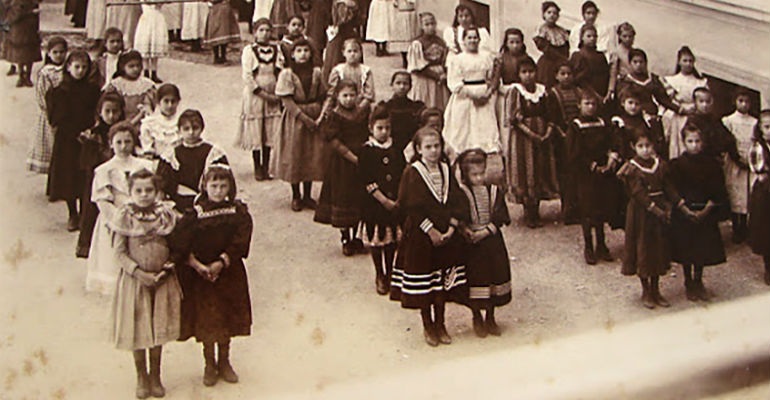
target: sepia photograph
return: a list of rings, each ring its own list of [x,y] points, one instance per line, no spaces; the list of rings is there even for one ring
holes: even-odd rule
[[[0,400],[213,399],[343,400],[518,399],[529,400],[768,400],[770,389],[770,1],[759,0],[0,0]]]

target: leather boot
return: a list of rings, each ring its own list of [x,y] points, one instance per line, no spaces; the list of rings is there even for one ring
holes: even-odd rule
[[[137,374],[137,383],[135,395],[137,399],[145,399],[149,397],[150,393],[149,377],[147,371],[145,350],[136,350],[133,352],[134,356],[135,366]]]
[[[649,309],[655,309],[655,303],[651,295],[650,280],[649,278],[640,278],[642,286],[642,295],[641,299],[643,306]]]
[[[162,347],[159,346],[150,350],[150,364],[149,385],[150,393],[153,397],[160,398],[165,397],[165,389],[162,384],[160,376],[161,374],[161,361]]]
[[[218,379],[218,373],[216,365],[215,356],[215,350],[214,343],[203,343],[203,352],[205,363],[204,373],[203,378],[203,384],[206,386],[211,386],[215,385]]]
[[[229,383],[238,383],[239,378],[229,362],[229,358],[230,340],[218,343],[218,368],[220,377],[225,381]]]
[[[670,307],[670,303],[664,298],[660,292],[659,283],[659,277],[652,277],[650,282],[652,298],[656,305],[663,307]]]

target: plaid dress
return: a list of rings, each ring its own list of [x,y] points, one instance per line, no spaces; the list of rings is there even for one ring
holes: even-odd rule
[[[34,132],[32,145],[28,153],[27,164],[29,170],[37,173],[46,174],[48,173],[52,152],[54,132],[48,121],[46,102],[45,97],[47,92],[61,83],[63,70],[62,66],[49,65],[44,66],[39,72],[36,80],[35,91],[35,96],[39,109],[37,121]]]

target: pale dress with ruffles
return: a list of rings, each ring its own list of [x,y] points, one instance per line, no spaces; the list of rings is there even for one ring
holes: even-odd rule
[[[169,51],[168,38],[168,31],[165,18],[161,10],[152,5],[146,5],[142,4],[142,14],[137,25],[134,42],[134,48],[141,53],[142,57],[149,57],[154,58],[167,56]]]
[[[180,335],[182,290],[174,270],[165,268],[164,264],[169,260],[169,249],[165,237],[170,234],[180,216],[173,209],[173,202],[157,202],[146,211],[131,203],[126,204],[119,209],[109,226],[114,233],[114,260],[119,269],[112,311],[113,321],[111,338],[118,349],[133,350],[152,348],[176,340]],[[166,277],[153,287],[144,286],[133,274],[137,270],[153,273],[164,271]]]
[[[139,138],[142,155],[145,155],[157,158],[171,152],[181,141],[181,137],[178,127],[178,121],[180,112],[175,113],[171,116],[167,116],[161,113],[159,108],[157,108],[153,114],[142,119]]]
[[[662,80],[669,96],[679,105],[694,105],[693,92],[695,88],[708,86],[707,78],[698,78],[693,75],[685,75],[680,72],[675,75],[666,77]],[[662,116],[662,122],[664,129],[665,138],[669,144],[669,158],[673,159],[679,156],[685,152],[684,141],[681,137],[681,130],[685,126],[688,115],[679,114],[672,110],[667,109]]]
[[[114,157],[95,169],[91,199],[99,208],[99,214],[96,221],[92,238],[90,254],[87,260],[86,291],[109,295],[114,292],[119,272],[119,268],[114,261],[113,240],[113,234],[107,224],[113,217],[117,209],[129,201],[128,175],[132,172],[145,168],[152,172],[153,168],[152,161],[132,156],[129,160],[121,161]]]

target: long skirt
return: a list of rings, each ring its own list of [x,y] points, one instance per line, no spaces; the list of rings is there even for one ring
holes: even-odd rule
[[[106,28],[105,24],[107,13],[106,0],[89,0],[86,16],[86,36],[90,39],[103,39],[103,35]]]
[[[390,34],[391,32],[390,25],[394,15],[397,11],[393,6],[392,1],[384,0],[374,0],[370,5],[367,23],[366,39],[377,42],[386,42],[390,40]]]
[[[164,15],[159,10],[153,9],[143,14],[139,20],[136,30],[134,45],[135,49],[141,53],[143,57],[163,57],[168,55],[169,48],[168,41],[168,31]]]
[[[624,254],[621,273],[628,276],[637,275],[642,278],[657,277],[665,274],[670,267],[670,250],[669,229],[664,223],[636,202],[630,201],[627,207],[625,231]]]
[[[558,180],[556,166],[556,159],[553,146],[553,141],[549,140],[544,143],[536,144],[528,137],[516,129],[511,129],[510,148],[507,161],[508,183],[518,203],[526,205],[534,205],[541,200],[554,199],[558,197]],[[529,118],[524,121],[533,131],[545,133],[545,121],[541,118]]]
[[[288,110],[284,110],[281,116],[278,133],[275,139],[273,155],[271,159],[270,172],[275,178],[291,183],[297,183],[311,181],[323,181],[324,173],[327,160],[326,143],[318,131],[312,131],[305,126],[296,115],[292,115]],[[312,118],[318,118],[322,106],[314,102],[313,104],[298,105],[302,111]]]
[[[142,12],[141,5],[119,5],[115,6],[107,7],[106,16],[106,21],[105,25],[107,28],[111,27],[115,27],[121,30],[124,36],[124,45],[126,49],[133,48],[136,29]],[[128,0],[115,0],[115,2],[125,2]]]
[[[770,216],[770,180],[756,181],[753,186],[750,201],[749,228],[748,242],[752,250],[756,254],[766,256],[770,256]]]
[[[428,107],[436,108],[443,110],[449,100],[450,96],[449,90],[445,84],[442,84],[435,80],[428,78],[416,73],[412,73],[412,88],[409,97],[416,101],[422,101]]]
[[[259,150],[264,146],[273,147],[280,128],[281,118],[281,103],[269,101],[256,94],[248,87],[244,87],[242,96],[240,122],[235,143],[236,147],[246,150]],[[263,83],[259,82],[260,87],[266,88],[271,85],[263,86]],[[275,81],[273,78],[272,86],[274,89]]]
[[[49,171],[52,154],[54,132],[48,121],[45,110],[40,110],[38,117],[36,133],[33,139],[33,143],[28,155],[27,162],[28,170],[43,174],[47,174]]]
[[[233,11],[228,2],[222,2],[214,5],[209,12],[206,24],[206,36],[205,43],[210,46],[225,45],[229,43],[241,43],[240,30]]]
[[[206,22],[209,11],[209,6],[205,3],[183,3],[183,18],[181,32],[181,40],[194,40],[204,38],[206,34]]]
[[[120,271],[114,260],[114,252],[112,244],[112,232],[107,226],[103,214],[98,214],[92,235],[88,261],[87,259],[86,290],[89,292],[94,292],[106,295],[110,295],[114,293],[117,281]]]
[[[512,299],[511,274],[508,253],[501,233],[497,232],[476,244],[469,245],[466,275],[469,288],[469,304],[483,308],[491,306],[501,306],[509,303]]]

